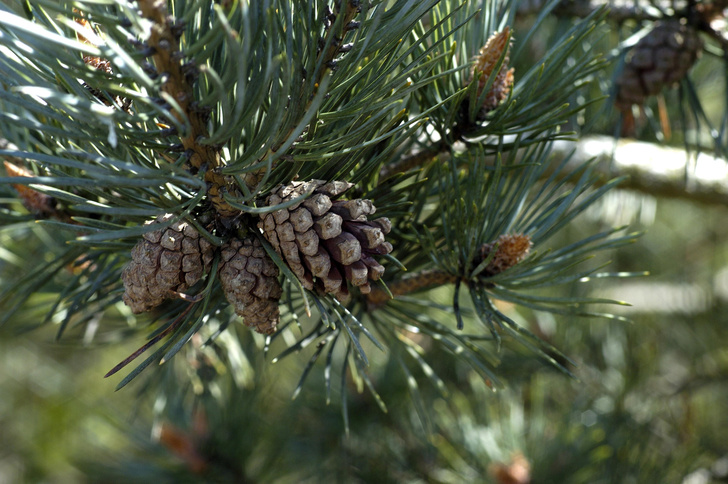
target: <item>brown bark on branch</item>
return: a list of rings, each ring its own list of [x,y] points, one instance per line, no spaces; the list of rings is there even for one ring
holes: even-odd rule
[[[191,85],[182,62],[183,53],[179,50],[179,36],[174,33],[174,21],[168,13],[167,0],[139,0],[138,4],[144,17],[154,22],[147,42],[154,50],[153,59],[157,71],[166,78],[162,90],[173,98],[182,111],[172,111],[175,118],[182,123],[189,122],[190,127],[189,132],[180,136],[182,144],[190,157],[189,162],[195,169],[204,171],[204,178],[208,185],[208,195],[217,212],[224,217],[232,217],[240,213],[224,200],[223,193],[228,192],[236,195],[237,190],[232,182],[228,181],[217,169],[223,165],[219,148],[201,143],[208,135],[205,110],[197,104]]]
[[[425,270],[420,272],[414,273],[403,278],[388,284],[388,289],[393,297],[400,296],[456,282],[459,277],[440,270]],[[371,305],[376,306],[384,303],[390,299],[389,295],[385,290],[378,288],[374,288],[367,296],[367,300]]]

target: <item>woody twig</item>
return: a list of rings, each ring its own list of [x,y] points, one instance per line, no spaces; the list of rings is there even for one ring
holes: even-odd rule
[[[182,123],[189,123],[189,128],[185,134],[180,134],[181,143],[189,157],[189,163],[196,170],[204,172],[204,178],[208,185],[208,195],[216,211],[223,217],[233,217],[240,213],[223,199],[223,193],[238,194],[237,190],[233,182],[218,171],[224,164],[218,147],[202,143],[208,136],[207,124],[209,111],[195,100],[192,86],[193,74],[197,71],[192,63],[183,63],[183,54],[180,50],[179,41],[181,35],[180,27],[168,13],[166,0],[139,0],[138,4],[144,17],[154,22],[147,44],[154,52],[152,56],[156,69],[165,79],[162,90],[178,104],[179,110],[172,111],[176,120]]]

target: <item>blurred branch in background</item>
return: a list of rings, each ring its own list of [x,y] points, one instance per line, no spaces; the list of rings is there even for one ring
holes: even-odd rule
[[[584,18],[591,14],[594,10],[606,5],[609,10],[608,17],[611,21],[618,22],[629,20],[633,21],[656,20],[687,9],[690,4],[702,3],[689,0],[561,0],[553,10],[553,14],[557,16]],[[522,15],[537,14],[550,2],[546,0],[525,0],[519,3],[518,13]],[[727,8],[728,2],[724,0],[710,2],[717,8]]]
[[[554,143],[553,152],[556,157],[562,159],[574,151],[568,163],[571,168],[575,168],[592,159],[596,159],[595,168],[606,180],[615,177],[628,176],[621,184],[619,188],[636,190],[656,197],[681,198],[707,204],[728,205],[728,165],[725,159],[712,156],[704,152],[689,153],[682,149],[631,139],[616,139],[606,136],[591,135],[580,138],[575,144],[559,141]]]

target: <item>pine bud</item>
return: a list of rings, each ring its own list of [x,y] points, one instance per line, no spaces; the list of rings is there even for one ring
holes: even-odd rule
[[[480,249],[480,257],[474,262],[475,267],[490,256],[494,249],[495,253],[482,274],[486,277],[498,274],[514,266],[526,258],[530,251],[532,244],[530,237],[524,234],[502,234],[495,242],[491,243],[483,244]]]
[[[481,49],[475,60],[470,77],[467,81],[468,85],[475,78],[478,82],[477,96],[479,99],[492,75],[496,76],[492,83],[477,117],[481,118],[494,109],[507,98],[510,93],[514,80],[514,68],[508,68],[510,45],[510,29],[507,25],[501,32],[495,32]],[[505,51],[505,55],[499,71],[494,73],[495,68]]]

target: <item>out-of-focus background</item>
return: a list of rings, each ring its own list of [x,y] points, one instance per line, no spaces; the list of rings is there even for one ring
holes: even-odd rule
[[[273,365],[260,351],[260,341],[236,327],[245,342],[239,368],[253,368],[243,379],[206,352],[181,354],[157,370],[162,386],[184,382],[179,402],[164,401],[145,390],[143,378],[115,393],[120,377],[104,378],[105,373],[144,343],[143,336],[121,343],[83,345],[83,338],[56,341],[53,326],[18,335],[9,327],[0,329],[0,482],[173,482],[197,482],[203,476],[223,482],[322,482],[668,483],[701,484],[728,482],[728,243],[728,205],[697,200],[689,194],[696,164],[686,163],[684,192],[652,194],[648,187],[614,191],[559,236],[565,242],[624,223],[646,234],[635,244],[610,255],[610,271],[649,271],[651,276],[590,285],[596,296],[628,301],[632,306],[606,307],[631,321],[543,316],[501,307],[575,361],[573,379],[533,359],[525,350],[505,348],[500,369],[508,388],[495,393],[466,366],[457,364],[449,356],[430,353],[427,360],[447,379],[449,394],[439,397],[434,387],[420,387],[431,407],[424,424],[410,397],[406,379],[388,365],[386,355],[372,356],[371,376],[389,411],[383,413],[370,393],[350,385],[348,399],[349,435],[345,431],[339,397],[327,402],[318,385],[324,380],[322,365],[315,366],[307,384],[295,400],[291,397],[310,354],[289,357]],[[704,56],[690,75],[709,118],[718,127],[725,113],[725,65],[721,59]],[[696,139],[706,138],[704,126],[682,125],[679,90],[664,94],[672,134],[668,137],[648,122],[634,134],[650,149],[685,148],[684,132]],[[614,136],[619,117],[606,100],[574,123],[589,129],[583,136]],[[603,52],[608,53],[638,27],[628,23],[603,27]],[[571,19],[554,17],[532,43],[533,59]],[[42,258],[42,245],[27,248],[24,241],[7,236],[0,243],[3,251],[36,250]],[[714,172],[716,186],[726,188],[725,161],[720,156]],[[609,87],[609,74],[594,86],[594,95]],[[447,303],[451,294],[433,290],[431,298]],[[200,398],[193,411],[178,404],[191,402],[195,394]],[[514,37],[533,20],[526,14]],[[653,168],[658,171],[665,158],[656,158]]]

